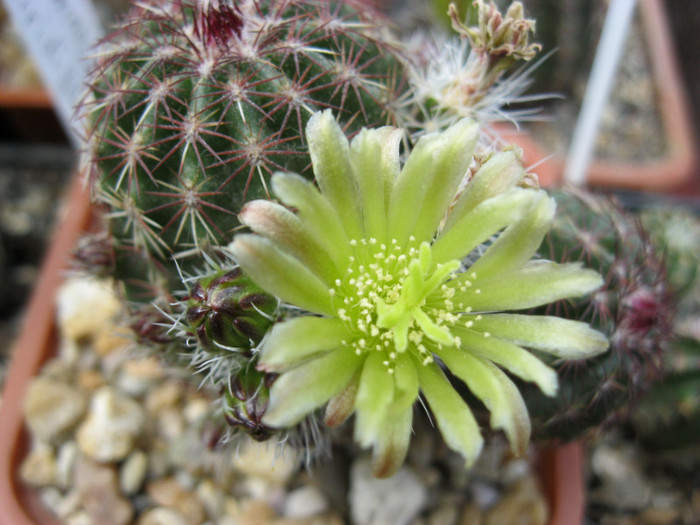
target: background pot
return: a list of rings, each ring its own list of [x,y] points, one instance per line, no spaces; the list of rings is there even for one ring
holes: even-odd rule
[[[697,163],[696,143],[693,136],[692,115],[675,54],[665,8],[661,0],[638,0],[640,22],[649,58],[650,71],[657,99],[662,128],[658,133],[665,133],[666,153],[663,157],[647,161],[634,162],[594,159],[589,168],[587,180],[590,185],[603,187],[653,191],[670,191],[684,187],[692,180]],[[561,155],[551,152],[529,132],[516,132],[511,129],[503,129],[503,134],[524,148],[526,165],[538,164],[535,171],[545,185],[551,185],[561,181],[565,162]]]

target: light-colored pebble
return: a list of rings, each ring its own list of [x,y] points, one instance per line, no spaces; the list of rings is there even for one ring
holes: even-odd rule
[[[183,516],[173,509],[161,507],[156,507],[146,511],[143,515],[141,515],[137,523],[139,525],[188,525],[187,521]]]
[[[203,397],[198,396],[188,400],[183,410],[184,417],[187,423],[192,424],[198,423],[211,413],[211,401]]]
[[[184,489],[180,483],[173,477],[148,482],[146,486],[146,493],[160,506],[176,510],[183,518],[188,525],[199,525],[206,519],[206,515],[203,504],[199,500],[196,495]]]
[[[20,476],[23,481],[33,486],[42,487],[51,485],[56,482],[57,472],[57,467],[56,458],[52,447],[40,444],[30,451],[22,463],[20,470]]]
[[[106,281],[81,277],[66,280],[61,286],[57,294],[57,313],[58,323],[62,333],[66,338],[76,341],[91,337],[100,332],[104,331],[106,325],[111,325],[113,320],[122,309],[110,283]]]
[[[643,509],[648,505],[652,492],[651,484],[644,474],[641,466],[633,453],[625,449],[620,449],[607,445],[599,445],[594,451],[591,458],[591,468],[601,480],[602,485],[592,496],[598,501],[616,505],[626,509],[635,510]]]
[[[428,500],[427,488],[416,473],[408,467],[402,467],[391,477],[387,479],[378,479],[373,477],[372,473],[371,460],[365,456],[355,460],[351,466],[349,499],[351,519],[355,525],[407,525],[423,510]]]
[[[133,509],[129,501],[122,497],[119,491],[117,474],[114,468],[94,462],[81,455],[76,465],[74,480],[74,486],[80,496],[80,500],[84,509],[94,522],[103,525],[126,525],[132,522],[133,515]]]
[[[92,519],[87,512],[80,510],[69,516],[64,519],[66,525],[96,525]]]
[[[437,508],[430,512],[427,521],[427,525],[455,525],[459,516],[459,509],[456,504],[446,503],[441,505]]]
[[[545,525],[548,518],[548,503],[539,489],[535,478],[523,478],[508,488],[500,501],[487,512],[483,525]]]
[[[80,387],[86,391],[93,392],[106,384],[106,379],[100,371],[89,369],[87,370],[80,370],[78,374],[77,382]]]
[[[475,504],[471,503],[467,503],[463,508],[460,514],[458,522],[459,525],[482,525],[483,521],[483,513],[479,506]]]
[[[86,409],[87,401],[85,394],[78,389],[64,382],[48,377],[40,376],[32,381],[28,389],[24,407],[24,411],[27,423],[35,439],[47,442],[53,441],[80,421]]]
[[[148,457],[146,453],[140,450],[135,450],[129,455],[121,466],[119,479],[122,492],[128,495],[133,495],[141,488],[144,482],[148,468]]]
[[[147,357],[139,359],[129,359],[122,364],[121,369],[115,381],[117,386],[126,393],[133,396],[139,396],[143,395],[157,383],[165,377],[165,371],[159,360],[155,357]]]
[[[220,486],[216,484],[213,480],[206,478],[199,482],[196,489],[196,494],[205,509],[207,516],[211,519],[217,519],[224,513],[225,503],[224,495]]]
[[[76,464],[79,453],[79,449],[77,443],[73,439],[62,444],[58,450],[57,457],[57,466],[56,479],[57,485],[61,488],[68,488],[72,482],[74,469]]]
[[[101,330],[93,335],[93,348],[97,355],[101,356],[105,356],[115,352],[123,350],[133,345],[133,336],[124,328],[112,324],[106,326]]]
[[[307,518],[322,514],[329,509],[329,504],[326,498],[319,489],[311,485],[305,485],[294,490],[289,493],[284,504],[284,516],[292,518]]]
[[[124,459],[133,449],[134,442],[141,432],[144,421],[143,412],[139,404],[127,396],[119,393],[111,387],[106,386],[99,389],[92,398],[87,418],[81,425],[77,433],[77,441],[83,453],[100,462],[118,461]]]
[[[247,438],[245,442],[233,455],[233,466],[236,471],[247,476],[260,478],[273,485],[284,485],[298,469],[299,463],[299,455],[289,446],[281,452],[271,442],[260,443]]]
[[[177,407],[182,397],[182,386],[174,381],[165,381],[157,386],[148,393],[145,400],[145,406],[148,411],[155,413],[161,412],[166,409],[171,409]]]
[[[168,441],[172,441],[182,435],[185,429],[185,421],[181,412],[181,411],[174,408],[167,408],[157,414],[157,431],[159,435]]]

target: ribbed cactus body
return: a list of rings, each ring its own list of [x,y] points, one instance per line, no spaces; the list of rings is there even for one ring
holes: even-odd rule
[[[200,262],[196,256],[211,246],[226,245],[238,223],[236,215],[244,201],[266,196],[268,176],[279,170],[305,173],[310,163],[302,133],[308,117],[318,109],[331,108],[349,130],[392,122],[387,108],[402,73],[401,60],[381,16],[362,0],[339,2],[295,0],[254,0],[238,1],[157,0],[141,3],[102,45],[83,108],[93,189],[97,199],[107,204],[116,247],[116,272],[134,298],[152,299],[177,280],[173,256],[185,270]]]
[[[604,275],[605,285],[598,293],[581,299],[555,303],[547,311],[564,317],[585,321],[608,336],[610,340],[610,350],[595,358],[579,361],[561,361],[555,363],[559,378],[559,394],[554,398],[547,398],[527,384],[525,397],[533,422],[533,435],[542,438],[572,438],[588,430],[614,421],[628,410],[660,375],[665,347],[671,335],[671,323],[674,311],[666,280],[665,266],[638,221],[607,198],[573,190],[556,192],[557,214],[552,228],[541,248],[541,256],[557,261],[580,261]]]

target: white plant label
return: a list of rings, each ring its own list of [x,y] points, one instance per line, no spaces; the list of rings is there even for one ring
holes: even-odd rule
[[[86,74],[91,69],[91,61],[86,58],[91,48],[103,34],[103,28],[91,0],[3,0],[4,5],[23,40],[25,47],[38,69],[45,87],[50,91],[57,113],[73,143],[77,145],[77,137],[72,122],[76,105],[85,87]]]

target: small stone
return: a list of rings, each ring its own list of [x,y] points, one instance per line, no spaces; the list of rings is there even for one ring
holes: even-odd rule
[[[530,476],[532,471],[531,462],[524,458],[515,458],[505,463],[502,469],[501,479],[506,485],[511,484],[523,478]]]
[[[129,455],[121,466],[119,479],[122,492],[128,495],[133,495],[140,489],[144,482],[148,467],[148,458],[147,454],[140,450],[136,450]]]
[[[187,520],[175,510],[169,508],[159,507],[147,510],[140,518],[137,523],[139,525],[188,525]]]
[[[38,445],[25,458],[20,468],[20,476],[23,481],[33,486],[42,487],[55,484],[57,468],[55,455],[53,449],[47,445]]]
[[[535,478],[525,478],[510,486],[499,502],[487,512],[484,525],[545,525],[548,518],[548,503],[539,489]]]
[[[261,443],[247,438],[238,451],[234,452],[233,463],[234,469],[247,476],[263,479],[269,484],[281,486],[285,485],[298,468],[299,462],[299,455],[289,447],[280,452],[275,446],[269,442]]]
[[[642,468],[634,450],[626,448],[618,448],[604,444],[596,447],[591,458],[591,467],[593,471],[601,480],[601,487],[590,495],[595,500],[630,510],[641,510],[647,506],[652,493],[652,488],[650,483],[643,473]]]
[[[63,283],[57,294],[57,313],[58,323],[62,333],[65,337],[74,341],[81,341],[103,331],[106,325],[112,326],[112,321],[122,309],[110,283],[103,280],[83,278],[69,279]]]
[[[428,500],[427,488],[416,473],[408,467],[402,467],[391,477],[387,479],[378,479],[373,476],[370,458],[363,457],[356,460],[351,467],[349,500],[351,517],[354,525],[407,525],[422,511]]]
[[[116,380],[117,386],[129,395],[136,396],[143,395],[165,376],[165,372],[159,360],[154,357],[148,357],[140,359],[131,359],[123,363],[121,370]]]
[[[197,486],[196,491],[196,495],[202,503],[209,519],[216,520],[221,517],[224,512],[224,495],[220,487],[210,479],[203,479]]]
[[[159,435],[169,441],[172,441],[182,435],[185,429],[185,422],[182,414],[180,410],[170,408],[162,411],[158,414],[157,421],[157,431]]]
[[[109,324],[109,325],[93,335],[93,339],[92,346],[97,355],[103,357],[117,351],[123,350],[133,344],[133,337],[125,328]]]
[[[87,403],[86,396],[78,389],[70,385],[52,378],[43,376],[35,379],[30,383],[24,405],[24,410],[27,423],[34,437],[41,441],[50,442],[79,422],[85,411]]]
[[[106,384],[106,380],[103,374],[96,370],[79,370],[77,381],[79,386],[86,391],[93,392]]]
[[[492,484],[478,480],[474,480],[470,487],[472,496],[475,504],[481,509],[486,509],[491,507],[501,498],[500,490]]]
[[[428,525],[456,525],[459,514],[459,510],[456,504],[447,503],[441,505],[436,509],[430,512],[427,522]]]
[[[315,487],[311,485],[307,485],[296,489],[288,494],[284,506],[284,516],[292,518],[307,518],[325,513],[329,508],[329,503],[323,494]]]
[[[273,525],[278,517],[277,513],[268,505],[262,501],[252,500],[247,500],[241,503],[241,509],[237,521],[237,525]]]
[[[72,490],[62,497],[55,509],[56,513],[61,519],[65,519],[69,516],[73,515],[80,510],[81,504],[81,497],[77,490]]]
[[[117,474],[114,468],[96,463],[81,455],[76,465],[74,480],[75,489],[78,493],[83,507],[95,523],[102,525],[126,525],[132,522],[133,515],[133,509],[130,503],[120,495],[118,485]]]
[[[74,469],[79,455],[79,447],[75,441],[68,441],[59,448],[57,456],[57,470],[56,483],[61,488],[68,488],[72,482]]]
[[[481,525],[483,520],[483,513],[481,509],[476,505],[471,503],[467,503],[463,508],[460,514],[458,522],[459,525]]]
[[[183,415],[187,423],[192,424],[198,423],[210,414],[211,410],[211,401],[200,396],[197,396],[187,401],[187,402],[183,411]]]
[[[166,381],[149,392],[146,398],[145,403],[146,409],[151,412],[157,413],[167,409],[176,407],[182,398],[182,385],[179,384],[173,381]]]
[[[82,452],[94,459],[101,462],[109,462],[122,460],[132,451],[135,439],[139,436],[144,423],[144,418],[142,410],[138,404],[130,398],[119,393],[111,387],[106,386],[99,389],[94,395],[91,402],[88,416],[79,428],[77,434],[77,441]]]
[[[89,514],[82,510],[80,510],[69,516],[64,519],[66,525],[95,525]]]
[[[184,518],[186,525],[200,525],[206,518],[205,510],[202,504],[196,496],[182,487],[175,478],[163,478],[165,479],[155,480],[147,484],[146,491],[151,498],[160,506],[170,508],[176,510]]]

